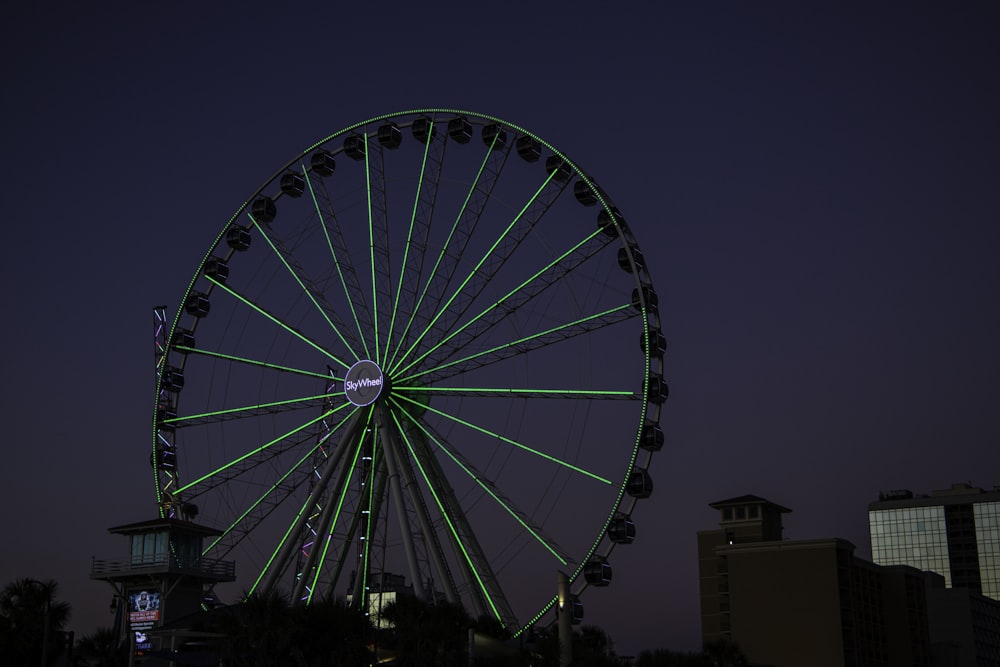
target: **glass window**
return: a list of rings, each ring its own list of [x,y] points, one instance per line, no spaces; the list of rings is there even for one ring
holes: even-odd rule
[[[906,564],[924,570],[934,571],[945,577],[946,585],[950,586],[950,569],[947,554],[947,534],[943,506],[934,506],[870,511],[869,516],[870,535],[872,543],[872,558],[875,563],[882,565]]]

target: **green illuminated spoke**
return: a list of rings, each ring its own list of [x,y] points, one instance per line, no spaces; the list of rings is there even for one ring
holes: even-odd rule
[[[424,188],[429,153],[434,141],[428,138],[424,148],[419,177],[413,203],[409,228],[402,261],[399,278],[389,324],[389,330],[386,337],[386,345],[384,358],[388,360],[397,315],[399,311],[399,301],[403,290],[407,269],[410,265],[410,251],[414,246],[415,240],[414,236]],[[436,169],[431,180],[431,200],[433,203],[433,194],[436,190],[439,177],[440,160],[436,160],[433,165]],[[415,252],[415,260],[418,264],[414,270],[415,274],[419,278],[424,252]],[[422,223],[421,228],[425,230],[423,242],[421,248],[425,247],[427,225]],[[431,135],[433,136],[434,125],[432,121],[430,128]]]
[[[401,335],[392,359],[386,366],[392,366],[413,325],[416,315],[420,310],[431,286],[438,278],[445,288],[451,281],[458,264],[454,261],[450,267],[440,271],[442,263],[450,253],[457,257],[461,255],[478,221],[489,194],[495,184],[497,174],[487,174],[486,184],[483,189],[486,195],[473,202],[473,196],[480,188],[480,183],[494,153],[492,144],[488,149],[445,240],[418,299],[411,310],[407,324]],[[469,216],[472,221],[463,227],[459,227],[469,210],[473,212]],[[467,230],[464,239],[459,237],[459,232],[463,229]],[[397,362],[402,363],[409,351]],[[415,346],[419,339],[411,345]]]
[[[434,435],[420,422],[411,418],[414,424],[431,440],[472,480],[481,488],[501,507],[509,514],[540,544],[556,558],[561,565],[567,565],[571,559],[552,539],[544,536],[540,527],[533,525],[527,515],[523,511],[514,508],[512,502],[504,496],[496,487],[492,480],[487,479],[486,476],[456,450],[447,445],[439,438]],[[397,402],[396,406],[405,411]]]
[[[305,515],[309,511],[310,498],[307,498],[300,508],[295,522],[292,522],[281,538],[278,542],[272,554],[261,570],[254,582],[250,587],[247,593],[247,599],[251,596],[261,584],[262,580],[271,573],[271,569],[275,559],[288,542],[289,538],[292,534],[295,526],[299,519]]]
[[[372,171],[367,133],[362,135],[364,139],[365,173],[366,178],[368,223],[371,273],[371,284],[373,304],[373,313],[372,322],[374,333],[374,345],[376,356],[375,363],[380,363],[378,358],[379,344],[378,292],[376,281],[375,241],[374,230],[375,223],[373,211],[372,192]]]
[[[367,347],[358,309],[365,303],[353,264],[350,259],[346,244],[341,233],[332,205],[325,191],[325,185],[321,182],[325,202],[330,212],[329,216],[325,216],[309,173],[303,165],[303,174],[310,193],[331,258],[336,270],[358,333],[361,346],[365,348],[365,355],[368,356]]]
[[[294,260],[294,256],[288,248],[279,240],[273,240],[264,225],[260,224],[253,216],[248,214],[248,216],[260,234],[304,293],[352,356],[356,356],[353,347],[344,337],[342,332],[344,328],[343,324],[334,324],[329,315],[335,311],[324,298],[321,291],[306,274],[305,269]]]
[[[326,562],[329,548],[335,531],[340,522],[348,492],[349,486],[353,473],[356,469],[362,450],[362,443],[360,439],[354,451],[351,464],[345,471],[334,490],[339,489],[336,505],[327,526],[320,526],[316,533],[316,541],[322,536],[324,544],[319,559],[315,561],[312,584],[309,588],[308,599],[311,600],[317,586],[318,581],[322,571],[322,564]],[[347,547],[356,529],[356,524],[347,533],[341,554],[338,559],[338,567],[342,566]],[[314,544],[314,549],[318,545]]]
[[[284,473],[227,528],[204,549],[203,553],[208,553],[218,545],[222,545],[217,553],[219,558],[223,557],[247,534],[259,525],[273,511],[285,500],[289,498],[289,493],[277,498],[277,491],[285,486],[288,479],[295,472],[306,478],[312,474],[312,470],[306,470],[302,468],[334,433],[350,419],[352,412],[318,441],[306,454],[287,469]],[[246,519],[267,501],[271,499],[271,505],[262,513],[257,513],[249,523]],[[238,532],[238,537],[234,540],[226,538]],[[299,480],[290,485],[296,487],[305,480]],[[241,531],[236,531],[237,526],[242,526]]]
[[[194,354],[232,361],[242,364],[261,367],[300,375],[320,378],[325,379],[330,379],[329,374],[319,373],[270,363],[202,349],[176,345],[173,349],[189,354]]]
[[[586,399],[590,400],[601,399],[633,400],[640,397],[633,391],[593,390],[549,389],[480,388],[425,386],[393,386],[393,392],[411,392],[442,393],[452,396],[476,396],[499,397],[541,398],[576,399]]]
[[[405,361],[407,357],[431,331],[439,320],[448,313],[452,305],[470,283],[482,269],[485,263],[492,258],[501,244],[512,232],[525,214],[553,179],[556,172],[552,172],[546,179],[498,237],[443,305],[438,308],[436,313],[419,336],[415,340],[407,353],[400,360],[398,365],[393,368],[393,373],[400,372],[399,368]],[[404,372],[413,366],[412,362],[401,371]]]
[[[626,304],[540,332],[477,352],[416,374],[400,378],[399,382],[403,383],[419,379],[449,377],[468,370],[469,366],[480,367],[529,352],[580,335],[635,317],[637,313],[633,311],[630,305]],[[447,368],[457,369],[449,374],[442,373]]]
[[[179,488],[178,493],[190,490],[202,483],[208,481],[219,483],[224,481],[221,474],[237,465],[265,452],[272,447],[287,440],[292,436],[297,434],[321,421],[327,417],[341,410],[352,406],[348,402],[337,408],[327,411],[320,415],[256,448],[218,468]],[[263,461],[257,461],[258,464]]]
[[[351,410],[338,426],[337,430],[346,423],[351,422],[342,433],[336,446],[322,464],[323,472],[319,475],[318,466],[312,470],[319,477],[311,486],[308,497],[278,546],[270,557],[265,568],[268,572],[267,576],[259,580],[266,590],[272,590],[277,581],[287,570],[292,554],[308,552],[309,562],[313,562],[317,551],[306,546],[303,541],[311,539],[310,535],[317,534],[310,523],[314,517],[318,508],[325,518],[330,507],[323,509],[332,477],[337,474],[337,484],[342,484],[344,477],[351,469],[340,464],[349,449],[358,449],[353,445],[359,421],[356,408]],[[302,571],[298,569],[295,595],[299,595],[303,584]],[[295,536],[296,540],[288,540],[289,535]]]
[[[598,230],[582,240],[509,292],[494,304],[488,307],[442,339],[409,364],[403,372],[417,365],[436,351],[443,348],[456,337],[478,324],[465,338],[469,341],[474,340],[496,322],[507,316],[509,312],[524,305],[585,261],[593,256],[607,245],[607,240],[595,245],[591,243],[596,237],[604,235]]]
[[[319,395],[276,401],[183,416],[164,420],[164,423],[179,426],[184,426],[242,418],[255,417],[266,414],[272,414],[280,411],[320,407],[324,401],[330,397],[326,394]]]
[[[476,425],[472,423],[419,402],[405,395],[399,397],[422,409],[436,414],[468,428],[486,435],[530,453],[561,466],[606,484],[612,484],[611,480],[542,452],[522,443],[516,441],[501,434]]]
[[[213,278],[209,277],[208,279],[211,283],[229,294],[252,309],[320,352],[326,357],[345,368],[349,368],[351,364],[344,362],[334,354],[306,336],[295,328],[283,322],[281,319],[258,306],[249,299],[241,295],[231,288]]]
[[[439,471],[430,470],[429,466],[433,460],[433,455],[426,452],[418,453],[411,439],[406,435],[395,412],[392,412],[392,417],[400,434],[410,453],[411,459],[416,465],[433,498],[442,519],[445,523],[465,565],[472,574],[478,587],[490,606],[495,618],[502,619],[501,614],[491,596],[487,585],[475,562],[469,549],[475,545],[466,543],[454,519],[462,515],[456,503],[445,501],[443,485],[434,473]],[[468,534],[467,539],[474,543],[474,535]]]

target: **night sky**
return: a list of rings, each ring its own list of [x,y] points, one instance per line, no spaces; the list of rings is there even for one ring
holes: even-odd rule
[[[651,466],[656,492],[638,508],[636,544],[614,551],[612,586],[587,592],[585,621],[607,630],[621,655],[651,648],[696,649],[700,642],[695,532],[717,525],[709,502],[751,492],[793,509],[785,521],[787,538],[844,537],[869,559],[866,504],[889,488],[928,492],[963,480],[987,488],[1000,483],[999,357],[1000,123],[1000,17],[993,2],[877,8],[823,3],[681,3],[630,7],[579,3],[509,3],[491,6],[384,3],[340,9],[333,3],[221,3],[65,4],[59,9],[26,3],[6,9],[2,44],[4,241],[3,246],[4,452],[0,578],[58,579],[78,636],[110,622],[110,587],[88,580],[91,557],[123,557],[127,545],[106,528],[155,516],[154,489],[148,458],[153,381],[152,306],[177,303],[206,249],[235,210],[283,164],[319,139],[376,114],[423,107],[459,108],[491,114],[529,129],[562,149],[613,194],[639,240],[660,296],[671,396],[662,423],[668,441]]]

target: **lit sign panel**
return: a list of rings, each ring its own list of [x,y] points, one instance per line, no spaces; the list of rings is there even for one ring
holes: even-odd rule
[[[352,404],[359,406],[367,406],[374,402],[380,395],[384,385],[384,377],[378,365],[369,360],[360,360],[349,369],[344,380],[344,391],[347,398]]]
[[[160,620],[160,592],[153,590],[137,590],[128,592],[127,599],[129,628],[134,633],[135,641],[135,650],[140,653],[151,649],[152,645],[148,633],[157,626]]]

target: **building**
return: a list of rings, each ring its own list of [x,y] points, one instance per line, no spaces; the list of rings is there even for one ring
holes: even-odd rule
[[[929,495],[915,495],[907,489],[880,494],[879,501],[869,504],[868,510],[873,562],[883,565],[906,564],[943,575],[947,587],[967,588],[995,600],[1000,600],[1000,486],[988,491],[966,484],[954,484],[950,489],[934,491]]]
[[[720,513],[719,529],[698,532],[699,564],[703,641],[727,639],[739,645],[751,663],[772,665],[776,667],[913,666],[931,665],[926,589],[929,575],[908,566],[881,567],[856,557],[854,544],[842,539],[783,540],[781,516],[791,510],[757,496],[746,495],[709,504]]]
[[[148,655],[163,647],[161,633],[163,627],[201,611],[214,585],[235,580],[235,562],[202,557],[204,538],[218,536],[220,531],[187,521],[169,518],[158,518],[153,520],[110,528],[109,532],[125,536],[129,545],[128,559],[93,559],[90,579],[107,581],[113,589],[117,631],[129,642],[133,658]]]
[[[979,594],[968,588],[946,588],[940,575],[926,573],[935,578],[927,587],[928,616],[933,667],[995,666],[1000,665],[1000,602]]]

